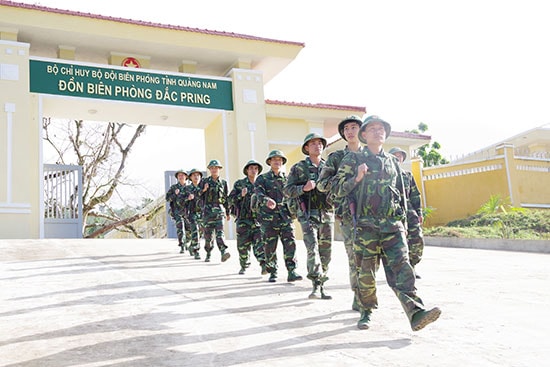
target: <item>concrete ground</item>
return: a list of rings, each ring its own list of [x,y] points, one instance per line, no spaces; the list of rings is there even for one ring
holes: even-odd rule
[[[221,264],[219,252],[214,252],[213,261],[208,263],[180,254],[174,240],[0,240],[0,366],[42,367],[155,366],[300,366],[541,366],[550,364],[550,254],[435,247],[426,247],[424,259],[416,268],[423,279],[417,281],[418,293],[428,307],[439,306],[443,312],[440,319],[419,332],[412,331],[398,301],[386,283],[381,270],[378,275],[380,308],[375,310],[370,330],[358,330],[355,325],[360,314],[351,310],[352,294],[349,288],[347,262],[342,242],[335,242],[327,291],[333,296],[333,300],[309,300],[310,283],[306,280],[288,284],[283,266],[278,283],[268,283],[255,260],[245,275],[238,275],[239,265],[234,241],[228,241],[232,258]],[[299,273],[305,275],[305,248],[301,241],[298,245]]]

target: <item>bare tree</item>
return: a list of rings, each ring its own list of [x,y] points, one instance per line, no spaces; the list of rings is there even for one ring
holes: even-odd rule
[[[124,174],[124,168],[132,148],[140,136],[144,133],[146,126],[141,124],[136,126],[123,123],[105,122],[96,122],[77,120],[70,120],[63,124],[53,124],[51,119],[43,119],[43,138],[53,150],[57,164],[74,164],[82,166],[83,174],[83,221],[85,228],[89,216],[102,217],[100,213],[95,212],[100,205],[109,207],[109,201],[117,191],[118,186],[130,184]],[[121,225],[127,225],[140,217],[134,215],[131,219],[112,217],[110,223],[105,223],[105,227],[114,228],[119,221]],[[96,228],[91,236],[94,237],[105,232]],[[84,234],[87,232],[83,229]]]

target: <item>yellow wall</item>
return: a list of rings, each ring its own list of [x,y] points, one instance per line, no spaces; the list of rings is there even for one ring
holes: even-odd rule
[[[38,104],[37,99],[28,93],[29,79],[28,65],[29,61],[29,44],[10,41],[0,41],[0,62],[3,73],[0,82],[0,141],[0,230],[3,238],[26,238],[27,234],[32,237],[39,237],[41,220],[40,211],[40,190],[36,183],[39,179],[42,164],[40,160],[41,134],[41,125],[38,119]],[[12,144],[9,151],[8,144]]]
[[[436,209],[431,218],[427,221],[426,225],[444,225],[450,221],[467,217],[476,213],[482,205],[488,201],[492,195],[497,195],[504,199],[508,199],[513,207],[550,209],[550,160],[541,158],[522,157],[514,155],[514,146],[509,143],[504,143],[495,147],[495,154],[493,158],[427,168],[422,171],[426,200],[426,205]]]
[[[521,203],[526,204],[550,204],[550,161],[531,159],[524,158],[526,159],[515,159],[516,166],[518,189]]]

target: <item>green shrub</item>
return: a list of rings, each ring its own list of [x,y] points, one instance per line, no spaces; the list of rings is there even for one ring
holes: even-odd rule
[[[432,227],[424,229],[424,234],[428,236],[458,237],[465,238],[501,238],[524,239],[537,239],[546,240],[550,239],[550,210],[531,210],[523,209],[519,211],[515,210],[509,211],[494,212],[485,214],[481,213],[476,214],[464,219],[456,220],[449,222],[446,226]]]

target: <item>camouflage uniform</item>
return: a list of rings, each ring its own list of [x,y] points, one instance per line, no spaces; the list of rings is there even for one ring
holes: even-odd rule
[[[388,284],[397,296],[411,324],[413,330],[419,330],[439,317],[440,311],[437,307],[427,312],[422,301],[416,294],[414,270],[409,262],[407,244],[405,236],[406,220],[406,201],[403,182],[403,174],[396,158],[382,151],[376,154],[365,148],[363,152],[347,154],[343,159],[337,173],[337,196],[342,197],[349,196],[356,203],[357,231],[354,249],[358,274],[358,298],[363,309],[361,319],[358,323],[358,328],[367,328],[371,311],[378,306],[376,294],[376,266],[379,256],[382,258]],[[372,122],[384,123],[387,137],[391,129],[388,123],[376,117],[368,117],[362,126],[360,133]],[[363,163],[367,164],[368,170],[359,182],[355,182],[358,166]]]
[[[287,205],[283,193],[283,188],[286,182],[286,176],[283,171],[276,175],[271,169],[269,172],[262,174],[256,179],[254,192],[257,196],[259,204],[259,215],[266,262],[266,270],[271,274],[270,281],[274,281],[277,277],[277,258],[276,251],[278,239],[282,241],[284,258],[286,268],[289,273],[289,281],[300,280],[299,276],[296,278],[295,270],[297,266],[297,262],[295,256],[296,246],[294,229],[294,225]],[[276,206],[273,210],[267,207],[268,198],[272,199],[276,202]],[[269,157],[266,163],[269,165]]]
[[[203,205],[202,218],[203,220],[206,256],[208,261],[213,247],[213,236],[214,232],[217,246],[221,253],[223,258],[226,253],[227,247],[224,240],[224,226],[223,221],[225,216],[229,215],[229,208],[227,199],[228,193],[228,189],[227,182],[223,179],[219,177],[216,181],[211,176],[201,181],[201,187],[208,183],[208,189],[202,193]]]
[[[421,196],[413,176],[411,172],[404,171],[404,183],[406,192],[408,199],[407,222],[408,229],[407,236],[410,261],[412,266],[415,267],[420,261],[422,257],[424,247],[424,243],[422,230],[422,226],[420,219],[423,215],[421,201]]]
[[[357,269],[355,263],[355,255],[353,249],[353,245],[355,237],[355,214],[350,209],[350,201],[348,196],[340,197],[336,197],[337,186],[334,182],[335,175],[345,155],[350,152],[347,147],[345,149],[332,152],[328,157],[317,182],[317,189],[323,192],[327,192],[329,200],[334,207],[335,218],[339,220],[344,242],[345,250],[348,258],[350,286],[355,295],[357,292]],[[358,303],[354,297],[352,308],[358,311]]]
[[[169,203],[169,213],[176,226],[178,244],[181,248],[180,252],[184,252],[187,243],[189,242],[191,234],[189,222],[185,211],[184,192],[187,185],[183,185],[178,181],[170,187],[165,196],[166,201]],[[186,172],[180,170],[175,174],[177,179],[178,173],[183,173],[187,176]],[[176,194],[176,190],[180,190],[178,194]]]
[[[255,257],[262,267],[265,268],[265,261],[264,246],[261,237],[261,232],[260,225],[256,218],[256,214],[251,210],[250,203],[251,197],[254,191],[254,184],[246,177],[235,182],[232,190],[228,197],[229,204],[232,212],[236,219],[237,245],[241,270],[243,270],[249,266],[249,253],[251,249]],[[244,187],[248,190],[244,198],[241,194]]]
[[[195,259],[200,259],[200,235],[202,224],[202,210],[201,189],[200,184],[196,186],[192,184],[186,186],[185,192],[186,208],[187,216],[189,219],[191,233],[190,238],[189,251],[191,255],[195,257]],[[193,194],[193,199],[189,199],[189,195]]]
[[[302,191],[304,186],[309,180],[317,181],[320,172],[325,165],[325,161],[321,160],[318,166],[314,165],[309,156],[292,166],[284,190],[285,196],[293,200],[298,200],[298,220],[302,228],[304,241],[307,251],[307,267],[308,271],[307,278],[312,281],[314,290],[310,298],[314,298],[319,287],[322,298],[331,298],[323,292],[324,283],[328,280],[327,273],[331,257],[334,215],[331,206],[327,201],[327,195],[316,188],[307,192]]]

